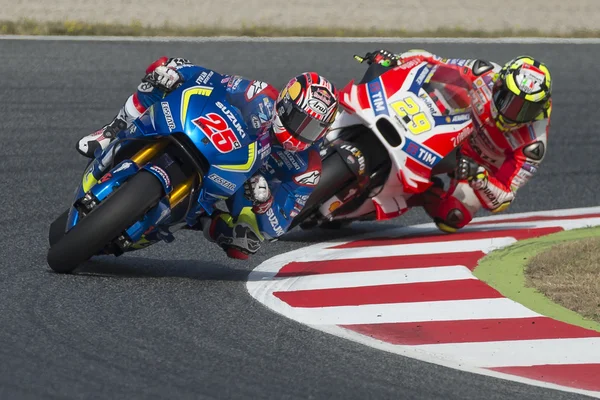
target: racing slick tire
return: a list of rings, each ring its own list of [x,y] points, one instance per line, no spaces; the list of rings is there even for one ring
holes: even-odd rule
[[[325,201],[332,197],[350,183],[356,179],[356,177],[338,152],[334,152],[322,161],[322,174],[318,184],[314,190],[310,195],[305,205],[302,210],[294,219],[291,224],[289,230],[300,224],[310,216]],[[304,230],[312,224],[303,224]]]
[[[162,184],[152,173],[142,170],[124,183],[99,204],[68,232],[58,239],[50,248],[47,255],[48,265],[55,271],[61,273],[70,273],[79,265],[98,253],[108,244],[145,215],[147,211],[156,205],[164,194]],[[50,241],[56,239],[56,229],[51,226]]]

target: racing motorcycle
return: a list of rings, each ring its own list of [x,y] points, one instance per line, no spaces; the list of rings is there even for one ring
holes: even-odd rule
[[[99,151],[84,171],[70,207],[51,224],[49,231],[50,248],[47,255],[47,262],[54,271],[65,273],[71,271],[94,255],[111,254],[116,256],[149,246],[160,241],[171,242],[178,229],[198,226],[200,216],[211,214],[219,205],[218,201],[227,199],[259,169],[260,159],[267,155],[270,149],[267,135],[251,138],[246,131],[247,127],[237,109],[229,104],[219,74],[206,70],[185,82],[157,103],[150,107],[124,131],[103,151]]]
[[[474,130],[470,109],[470,85],[460,77],[459,72],[444,66],[413,60],[393,68],[372,64],[358,83],[350,82],[340,92],[340,110],[321,148],[322,175],[317,186],[295,217],[291,227],[299,225],[305,230],[319,225],[324,228],[337,228],[359,220],[384,220],[400,216],[415,204],[414,199],[435,184],[443,184],[438,175],[453,172],[456,162],[456,149]],[[361,56],[354,57],[362,63]]]

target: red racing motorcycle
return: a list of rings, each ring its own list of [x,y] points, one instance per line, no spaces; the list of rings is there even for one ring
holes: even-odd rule
[[[435,176],[454,171],[457,148],[474,130],[470,106],[471,86],[458,72],[443,65],[433,65],[423,61],[413,60],[391,68],[372,63],[359,83],[350,82],[340,93],[340,111],[321,149],[323,168],[319,183],[308,199],[302,199],[304,207],[294,215],[292,226],[300,225],[304,229],[313,227],[336,228],[357,220],[382,220],[400,216],[411,207],[411,198],[429,189],[436,180]]]

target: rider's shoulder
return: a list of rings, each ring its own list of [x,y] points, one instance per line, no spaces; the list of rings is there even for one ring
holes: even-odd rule
[[[485,59],[475,59],[470,61],[468,65],[471,69],[474,76],[478,76],[490,74],[499,72],[502,67],[498,64],[492,61]]]

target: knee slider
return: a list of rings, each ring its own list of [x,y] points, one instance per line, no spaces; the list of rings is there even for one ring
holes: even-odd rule
[[[467,225],[472,220],[472,216],[469,211],[459,200],[452,196],[449,196],[441,202],[438,214],[438,218],[435,219],[436,224],[441,231],[453,233]]]

